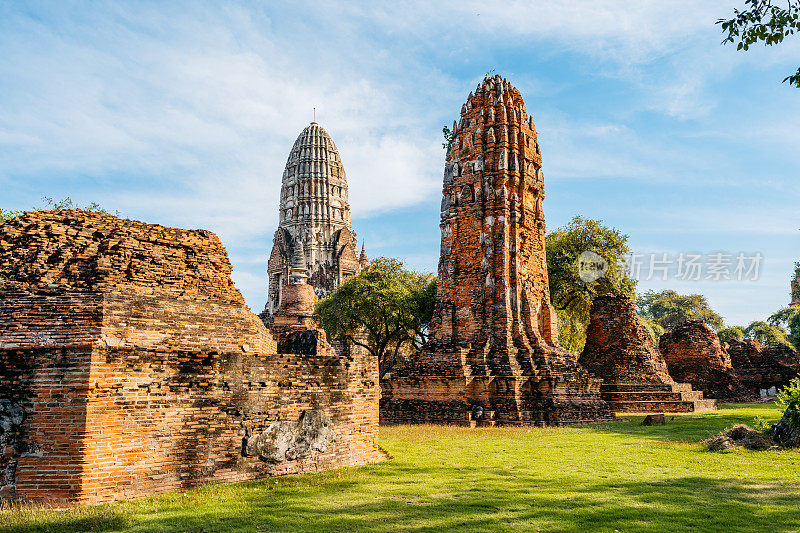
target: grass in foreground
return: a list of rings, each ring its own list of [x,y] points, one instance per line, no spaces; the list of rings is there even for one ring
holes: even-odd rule
[[[394,458],[381,464],[325,472],[319,474],[230,485],[215,485],[133,501],[69,510],[30,510],[0,512],[0,532],[140,531],[193,532],[241,531],[439,531],[459,529],[477,531],[800,531],[800,451],[709,453],[698,442],[736,423],[751,423],[758,414],[773,423],[780,415],[772,405],[725,406],[720,411],[696,416],[677,416],[665,426],[640,427],[641,417],[630,417],[632,421],[578,428],[545,428],[473,429],[426,426],[381,427],[381,444]]]

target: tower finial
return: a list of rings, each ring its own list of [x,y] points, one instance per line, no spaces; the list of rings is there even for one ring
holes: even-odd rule
[[[315,107],[311,108],[313,109],[313,122],[316,122],[315,111],[316,108]]]

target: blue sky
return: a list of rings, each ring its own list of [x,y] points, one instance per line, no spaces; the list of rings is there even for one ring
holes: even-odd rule
[[[218,232],[234,263],[234,279],[256,313],[265,303],[267,257],[276,225],[280,179],[290,147],[317,107],[317,118],[337,142],[348,177],[354,227],[371,255],[402,257],[413,268],[435,272],[438,257],[438,212],[444,156],[440,128],[457,118],[462,102],[491,68],[519,87],[538,129],[548,193],[544,208],[550,230],[578,215],[599,219],[630,235],[631,246],[640,253],[762,253],[764,258],[758,281],[641,280],[640,287],[703,293],[731,325],[763,318],[789,301],[788,281],[794,261],[800,260],[800,91],[779,82],[800,64],[800,39],[744,53],[720,44],[722,35],[714,22],[742,2],[635,1],[575,2],[241,2],[0,3],[0,208],[26,208],[41,204],[40,197],[71,197],[81,203],[94,201],[129,218],[185,228],[203,228]]]

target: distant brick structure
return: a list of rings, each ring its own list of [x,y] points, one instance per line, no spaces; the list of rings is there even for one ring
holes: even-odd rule
[[[733,369],[729,355],[723,348],[716,333],[702,320],[689,320],[677,326],[660,337],[659,350],[666,360],[670,375],[678,381],[689,383],[696,389],[703,391],[705,396],[719,400],[751,402],[759,397],[744,387],[739,377]]]
[[[787,384],[800,373],[800,355],[788,345],[782,345],[765,347],[757,341],[751,340],[745,342],[732,340],[723,345],[730,357],[732,365],[745,387],[755,394],[760,394],[762,390],[767,390],[773,388],[779,389]]]
[[[715,400],[704,399],[702,391],[693,391],[691,384],[675,382],[661,353],[654,347],[637,314],[633,300],[628,296],[620,294],[599,296],[593,300],[585,347],[578,361],[593,374],[604,380],[601,388],[602,396],[616,412],[698,412],[716,409]]]
[[[405,366],[386,375],[382,382],[381,421],[387,423],[426,423],[509,425],[557,425],[587,423],[613,419],[613,414],[599,396],[600,380],[591,377],[577,362],[577,357],[558,345],[556,314],[550,302],[544,243],[545,225],[543,209],[544,187],[540,151],[532,118],[527,114],[520,92],[499,76],[485,78],[462,108],[460,120],[453,125],[453,139],[447,153],[441,209],[441,245],[437,294],[431,343]]]
[[[791,281],[790,285],[790,289],[791,299],[790,306],[800,306],[800,264],[797,264],[795,273],[795,277]]]
[[[378,396],[377,363],[367,357],[336,357],[322,338],[312,356],[278,352],[277,344],[295,345],[283,337],[275,338],[248,308],[230,278],[231,264],[217,236],[204,230],[189,231],[119,219],[108,215],[71,211],[27,213],[0,225],[0,428],[2,497],[92,503],[147,495],[214,481],[235,481],[373,462],[383,457],[377,446]],[[278,433],[285,445],[272,446]]]
[[[315,294],[319,297],[326,296],[348,278],[357,274],[369,264],[363,242],[360,255],[357,248],[356,233],[352,230],[346,173],[335,143],[325,129],[313,122],[301,132],[290,151],[282,178],[279,211],[279,226],[274,236],[272,249],[268,262],[268,300],[264,310],[260,315],[267,325],[271,324],[272,316],[282,302],[284,286],[288,284],[290,265],[298,247],[303,249],[302,259]]]

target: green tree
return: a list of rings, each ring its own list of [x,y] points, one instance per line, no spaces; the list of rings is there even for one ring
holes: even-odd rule
[[[703,320],[716,331],[723,327],[723,318],[711,309],[705,297],[698,294],[683,295],[671,290],[664,290],[657,292],[650,290],[639,296],[636,301],[637,311],[641,317],[655,321],[666,330],[672,329],[679,324],[688,320],[697,319]]]
[[[766,346],[773,346],[781,344],[791,344],[786,331],[782,328],[763,321],[754,321],[744,329],[745,338],[749,340],[755,340]]]
[[[800,313],[796,313],[792,318],[789,324],[789,339],[793,346],[798,350],[800,350]]]
[[[427,341],[436,293],[436,280],[433,275],[416,273],[405,269],[401,261],[387,258],[375,258],[368,269],[348,280],[330,295],[318,302],[315,311],[315,320],[326,332],[330,339],[344,340],[365,348],[379,360],[379,373],[381,378],[396,365],[404,347],[418,348]]]
[[[794,316],[800,312],[800,308],[794,307],[786,307],[772,314],[767,320],[768,324],[786,329],[788,328]]]
[[[786,7],[774,5],[773,0],[745,0],[745,10],[734,9],[734,17],[730,19],[719,19],[716,23],[721,25],[722,32],[727,33],[722,44],[737,43],[737,50],[747,51],[751,45],[761,42],[766,46],[772,46],[782,43],[785,38],[800,30],[800,0],[787,0],[781,3]],[[800,88],[800,67],[797,72],[786,77],[783,81]]]
[[[586,219],[576,215],[566,226],[557,229],[546,236],[546,252],[551,299],[557,311],[559,326],[559,340],[562,345],[573,352],[580,352],[583,348],[592,300],[600,293],[613,292],[626,294],[634,298],[636,282],[629,277],[624,266],[624,259],[630,251],[627,242],[628,236],[613,228],[603,225],[602,221]],[[602,277],[591,281],[585,281],[580,276],[579,261],[583,252],[593,252],[604,260],[606,270]]]
[[[721,342],[728,342],[732,340],[744,341],[745,337],[744,328],[737,326],[732,326],[728,327],[721,328],[717,333],[719,338]]]
[[[800,262],[796,262],[793,276],[791,285],[792,301],[800,301]]]

